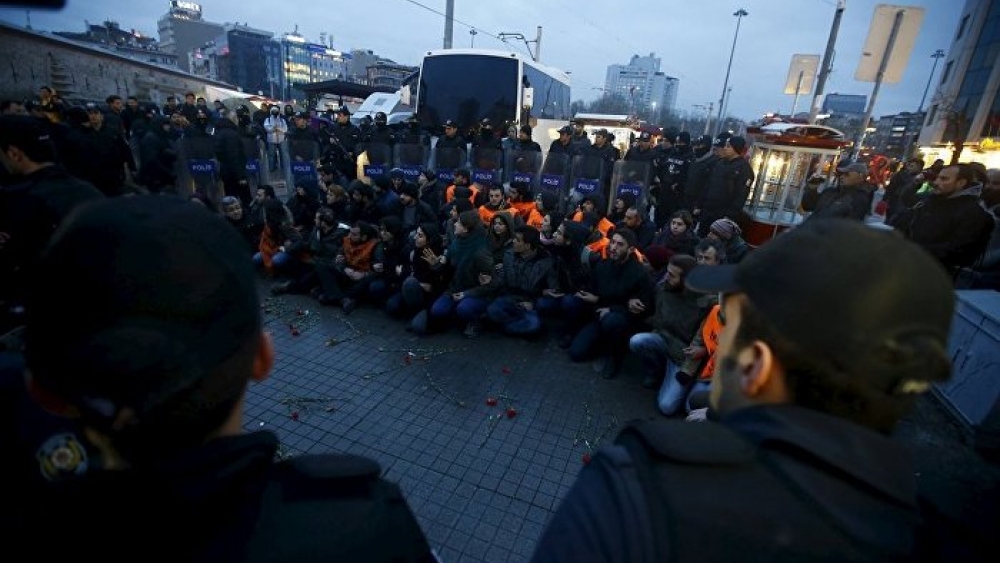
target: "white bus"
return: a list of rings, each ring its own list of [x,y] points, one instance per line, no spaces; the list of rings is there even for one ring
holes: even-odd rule
[[[489,118],[495,129],[505,134],[508,127],[528,124],[533,127],[533,137],[546,152],[552,139],[557,138],[556,130],[570,120],[570,76],[563,71],[542,65],[516,53],[483,49],[448,49],[428,51],[423,58],[415,91],[415,110],[423,126],[438,133],[443,123],[450,119],[459,123],[459,132],[464,133],[475,127],[484,118]]]

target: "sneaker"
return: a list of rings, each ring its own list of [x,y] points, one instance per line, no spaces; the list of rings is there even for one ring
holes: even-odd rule
[[[467,324],[465,329],[462,334],[468,338],[476,338],[479,334],[479,322],[473,321]]]
[[[357,301],[354,299],[345,297],[342,301],[341,305],[343,310],[345,314],[351,314],[355,309],[357,305]]]
[[[600,372],[603,379],[613,379],[618,376],[619,365],[612,357],[605,357],[603,360],[603,365]]]
[[[270,293],[275,296],[281,295],[289,292],[292,283],[290,280],[285,282],[277,283],[272,285],[270,289]]]

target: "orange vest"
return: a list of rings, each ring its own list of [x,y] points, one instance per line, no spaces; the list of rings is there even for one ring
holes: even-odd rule
[[[607,249],[609,241],[606,237],[602,237],[602,238],[588,245],[587,248],[593,252],[597,253],[603,258],[607,258]]]
[[[520,201],[518,202],[511,202],[510,207],[517,215],[523,219],[526,224],[530,224],[529,220],[533,212],[541,216],[537,212],[537,207],[534,201]]]
[[[717,348],[719,335],[722,329],[722,325],[719,319],[720,304],[715,304],[710,311],[702,326],[702,337],[708,355],[704,366],[699,376],[699,380],[704,381],[711,380],[714,373],[715,365],[715,352]]]
[[[446,188],[445,195],[445,202],[450,203],[454,199],[455,185],[453,184]],[[471,193],[469,201],[474,204],[477,196],[479,192],[479,188],[474,184],[469,185]]]
[[[607,237],[610,230],[614,228],[614,224],[606,218],[602,217],[597,225],[597,229],[606,237]],[[576,211],[571,219],[575,222],[582,222],[583,218],[583,211]]]
[[[488,227],[492,219],[497,213],[504,212],[510,213],[510,209],[506,208],[498,210],[492,210],[487,207],[487,205],[481,205],[477,210],[480,217],[484,224]]]

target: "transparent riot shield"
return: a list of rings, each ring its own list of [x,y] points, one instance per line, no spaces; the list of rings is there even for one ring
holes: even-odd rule
[[[243,137],[241,140],[247,160],[245,166],[247,179],[252,192],[255,188],[262,183],[262,172],[264,167],[263,160],[263,153],[260,141],[253,137]]]
[[[181,191],[182,196],[196,192],[204,195],[214,202],[220,202],[223,192],[220,182],[218,161],[216,160],[214,143],[212,137],[185,137],[181,142],[181,149],[184,159],[184,167],[188,184]]]
[[[397,144],[394,148],[394,165],[402,170],[406,181],[417,184],[420,173],[427,166],[428,154],[429,152],[427,147],[420,144]]]
[[[538,190],[539,173],[542,165],[542,153],[533,151],[510,151],[505,155],[504,178],[504,182],[508,184],[515,181],[526,183],[530,186],[533,192]]]
[[[550,192],[556,195],[558,199],[558,210],[564,210],[566,205],[572,160],[570,156],[566,154],[557,154],[549,153],[545,159],[540,174],[538,185],[538,190],[544,192]]]
[[[502,179],[501,174],[501,169],[503,162],[503,152],[499,149],[488,147],[473,147],[471,158],[471,167],[472,181],[486,185],[500,184]]]
[[[644,214],[648,212],[650,204],[649,197],[649,185],[652,171],[650,162],[632,161],[617,161],[614,165],[611,182],[612,190],[611,196],[608,201],[608,212],[609,214],[616,198],[625,194],[630,194],[635,198],[637,209]]]
[[[292,187],[299,185],[305,186],[307,191],[314,193],[318,190],[318,180],[317,165],[320,155],[320,149],[319,144],[316,140],[308,138],[293,138],[289,141]]]
[[[567,209],[574,209],[584,197],[596,194],[600,195],[604,200],[608,199],[605,179],[608,175],[609,162],[597,156],[587,155],[578,155],[573,157],[572,161],[569,181],[566,193],[566,203]]]
[[[389,145],[382,143],[371,143],[358,146],[359,154],[358,160],[359,170],[359,177],[375,178],[375,177],[387,175],[393,163],[393,154],[392,149]]]
[[[437,174],[438,178],[444,182],[451,183],[454,178],[454,170],[465,167],[466,159],[466,151],[459,148],[445,148],[441,149],[435,148],[433,152],[434,169]]]

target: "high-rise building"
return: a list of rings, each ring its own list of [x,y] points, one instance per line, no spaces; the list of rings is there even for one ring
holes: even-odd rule
[[[156,40],[133,29],[129,30],[122,29],[119,23],[115,21],[107,20],[99,25],[86,22],[86,30],[82,32],[55,32],[56,35],[75,41],[99,46],[115,53],[135,60],[168,66],[177,66],[177,58],[174,54],[165,52],[159,48]]]
[[[908,154],[908,149],[916,141],[925,114],[922,112],[918,113],[902,112],[898,114],[883,116],[879,118],[875,125],[875,132],[871,135],[870,140],[866,145],[871,146],[874,152],[890,158],[904,159]]]
[[[170,0],[168,12],[158,20],[159,46],[161,50],[177,56],[178,65],[182,70],[190,72],[190,52],[200,48],[207,43],[216,39],[223,31],[223,26],[219,24],[203,21],[201,4],[179,0]]]
[[[649,56],[641,57],[635,54],[627,65],[611,65],[607,67],[604,91],[607,94],[616,94],[621,96],[628,102],[630,111],[635,114],[638,109],[654,110],[656,114],[667,115],[674,109],[679,85],[679,79],[667,75],[660,71],[660,59],[652,52]]]
[[[191,72],[197,75],[229,83],[245,92],[276,97],[281,95],[281,50],[279,42],[274,40],[272,32],[256,29],[240,24],[227,23],[224,27],[224,32],[216,39],[193,51],[190,56]]]
[[[301,100],[305,98],[304,92],[297,87],[301,84],[328,81],[346,76],[347,60],[343,53],[326,45],[311,43],[296,32],[286,33],[280,42],[281,83],[284,100]]]
[[[867,95],[862,95],[831,93],[824,96],[821,113],[830,114],[835,118],[846,119],[858,119],[863,118],[866,111]]]
[[[982,162],[988,167],[1000,167],[1000,55],[1000,0],[966,0],[958,26],[944,63],[919,139],[921,151],[931,158],[951,160],[954,145],[961,143],[963,147],[961,161],[972,160]]]

